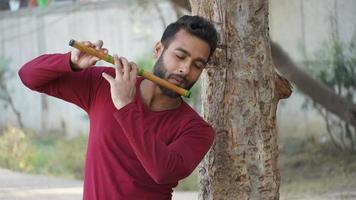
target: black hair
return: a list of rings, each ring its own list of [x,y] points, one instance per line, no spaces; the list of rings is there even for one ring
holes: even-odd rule
[[[163,34],[161,39],[161,43],[167,48],[172,40],[173,40],[176,33],[182,29],[195,36],[203,40],[208,43],[210,47],[210,51],[209,58],[210,60],[210,57],[214,52],[217,46],[218,40],[218,35],[216,30],[214,26],[208,21],[202,17],[198,16],[193,16],[185,15],[181,17],[177,20],[177,21],[168,25]]]

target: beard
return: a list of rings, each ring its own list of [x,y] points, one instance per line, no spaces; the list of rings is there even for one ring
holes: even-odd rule
[[[155,64],[153,70],[153,74],[165,80],[169,79],[170,78],[176,77],[180,80],[182,80],[182,86],[179,87],[181,87],[187,90],[188,90],[193,86],[195,82],[189,84],[189,81],[185,78],[187,77],[177,74],[169,74],[165,68],[164,65],[163,56],[165,52],[165,50],[163,50],[163,51],[159,58]],[[177,98],[181,95],[173,91],[159,85],[159,87],[162,93],[163,94],[171,98]]]

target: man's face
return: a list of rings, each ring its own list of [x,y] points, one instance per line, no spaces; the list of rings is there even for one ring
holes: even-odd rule
[[[183,30],[179,30],[174,37],[168,46],[169,47],[165,47],[160,43],[156,45],[155,52],[156,63],[155,64],[153,73],[158,76],[178,86],[189,90],[192,87],[199,77],[202,71],[205,67],[208,60],[209,55],[210,51],[210,47],[208,43],[197,37]],[[160,87],[162,93],[170,97],[175,98],[179,97],[180,95],[172,91],[162,87]]]

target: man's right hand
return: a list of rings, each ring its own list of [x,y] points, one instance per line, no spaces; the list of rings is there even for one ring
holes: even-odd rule
[[[100,59],[96,57],[80,51],[79,49],[73,48],[71,52],[71,66],[73,70],[79,70],[87,68],[95,65],[97,61],[101,60]],[[103,41],[101,40],[96,41],[98,42],[92,43],[89,41],[80,42],[86,46],[95,48],[97,50],[101,51],[106,54],[108,53],[108,50],[104,48],[102,48],[103,44]]]

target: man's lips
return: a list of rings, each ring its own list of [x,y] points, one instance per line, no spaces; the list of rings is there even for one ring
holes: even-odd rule
[[[169,81],[177,85],[182,85],[184,82],[183,78],[176,76],[171,76],[167,79],[171,80]]]

